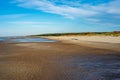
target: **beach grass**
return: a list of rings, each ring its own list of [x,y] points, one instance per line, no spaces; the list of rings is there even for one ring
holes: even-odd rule
[[[32,35],[33,36],[76,36],[74,35],[79,36],[116,36],[114,37],[120,36],[120,31],[115,31],[111,32],[88,32],[74,33],[52,33],[46,34]]]

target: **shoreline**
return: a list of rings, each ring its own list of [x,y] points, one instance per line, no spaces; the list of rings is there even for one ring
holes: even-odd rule
[[[112,79],[116,79],[119,77],[120,73],[119,74],[120,56],[120,52],[111,50],[96,48],[88,47],[80,45],[77,45],[72,42],[72,44],[67,41],[66,42],[58,41],[58,42],[49,43],[51,42],[40,43],[4,43],[0,42],[0,80],[45,80],[80,80],[78,79],[85,80],[92,80],[101,79],[108,80],[108,78],[112,80]],[[111,74],[113,74],[112,76],[111,78]]]

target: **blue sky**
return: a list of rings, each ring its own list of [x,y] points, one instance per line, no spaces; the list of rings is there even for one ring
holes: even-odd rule
[[[89,32],[93,31],[95,32],[112,31],[116,31],[120,30],[120,4],[119,6],[120,0],[0,0],[0,36],[13,36],[26,35],[39,34],[50,33],[73,32]]]

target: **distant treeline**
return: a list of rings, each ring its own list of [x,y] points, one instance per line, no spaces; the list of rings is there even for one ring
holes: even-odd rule
[[[74,33],[56,33],[46,34],[34,35],[35,36],[67,36],[76,35],[85,36],[83,35],[90,36],[95,35],[99,35],[103,36],[101,35],[110,36],[120,36],[120,31],[114,31],[112,32],[88,32]]]

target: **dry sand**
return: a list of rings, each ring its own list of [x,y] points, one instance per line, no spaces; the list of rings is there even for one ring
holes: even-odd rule
[[[0,46],[0,80],[120,80],[120,53],[119,51],[103,49],[101,48],[90,47],[68,43],[63,42],[45,43],[2,43],[1,41]]]
[[[107,36],[56,36],[58,37],[54,36],[50,36],[48,37],[44,37],[46,38],[56,40],[58,40],[65,43],[70,43],[79,45],[84,46],[96,48],[108,49],[118,51],[120,51],[120,35],[119,37]]]
[[[120,36],[116,37],[110,36],[49,36],[51,37],[47,37],[47,38],[59,40],[76,40],[85,41],[96,42],[100,42],[113,43],[120,43]]]

